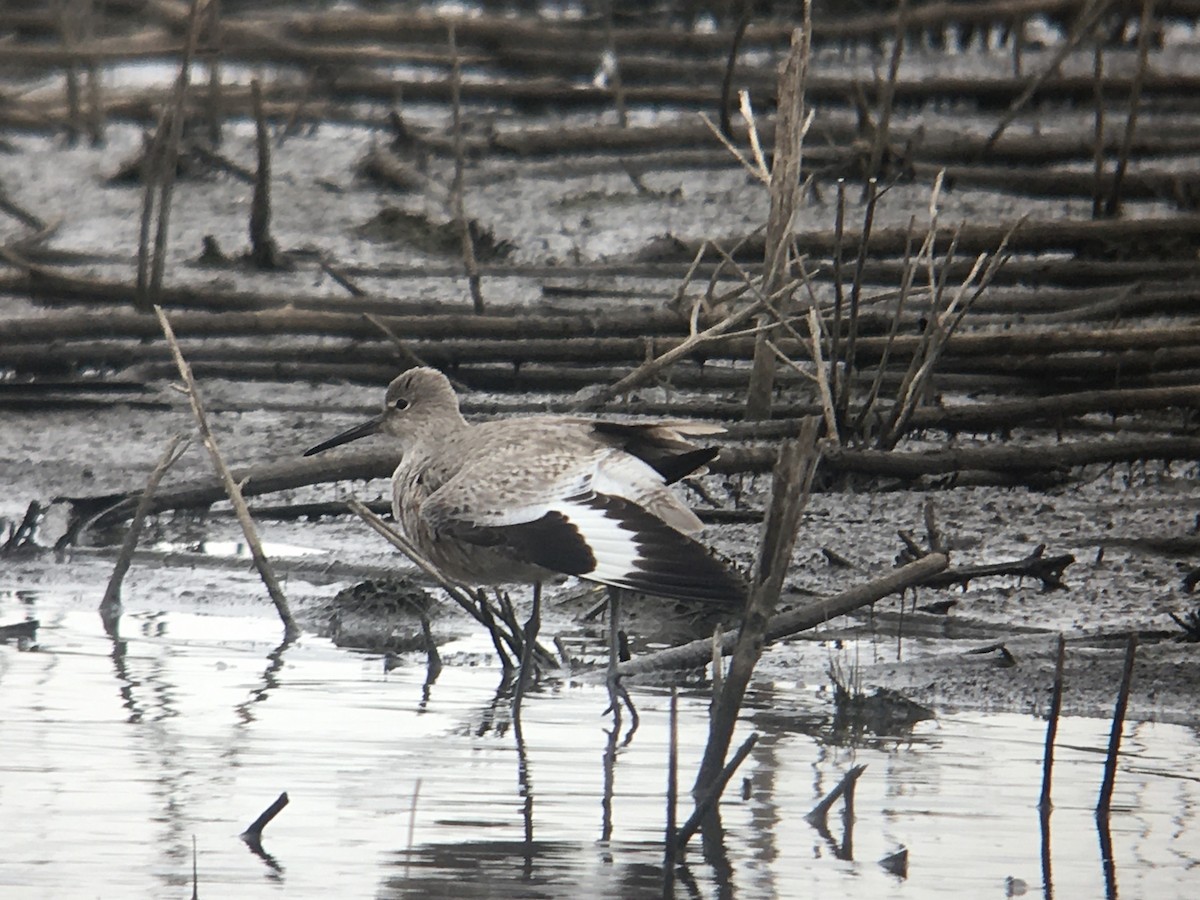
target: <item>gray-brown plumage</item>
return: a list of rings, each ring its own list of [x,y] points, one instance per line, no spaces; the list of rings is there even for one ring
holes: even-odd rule
[[[456,394],[445,376],[429,367],[405,371],[388,386],[383,414],[306,451],[306,456],[377,432],[399,441],[403,457],[393,476],[393,508],[397,522],[416,547],[449,579],[470,585],[541,581],[555,572],[666,597],[740,603],[745,593],[742,581],[691,537],[702,524],[668,487],[714,458],[717,450],[695,446],[686,436],[719,432],[715,426],[674,422],[631,424],[561,416],[524,417],[469,424],[461,415]]]

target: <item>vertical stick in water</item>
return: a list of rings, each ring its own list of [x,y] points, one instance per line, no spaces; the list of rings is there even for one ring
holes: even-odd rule
[[[1121,684],[1114,712],[1104,776],[1096,811],[1098,817],[1108,817],[1115,780],[1117,761],[1132,678],[1137,642],[1136,634],[1131,633],[1127,645]]]
[[[663,872],[663,900],[671,900],[674,896],[674,874],[676,854],[676,834],[677,821],[676,812],[678,789],[678,697],[676,688],[672,686],[669,710],[669,733],[667,802]]]
[[[1057,644],[1057,655],[1051,703],[1049,712],[1043,763],[1043,778],[1041,794],[1038,806],[1045,814],[1051,809],[1051,784],[1054,748],[1061,706],[1063,683],[1063,673],[1065,657],[1065,639],[1060,633]]]

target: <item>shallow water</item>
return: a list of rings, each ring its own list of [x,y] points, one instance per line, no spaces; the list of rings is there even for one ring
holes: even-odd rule
[[[633,689],[642,724],[627,746],[610,736],[602,686],[556,683],[526,697],[520,749],[485,638],[469,638],[441,648],[448,665],[429,688],[423,658],[406,658],[388,672],[381,657],[344,650],[310,635],[278,654],[278,623],[265,616],[128,598],[118,640],[107,637],[89,595],[5,586],[0,592],[0,625],[35,617],[41,622],[35,645],[0,644],[0,810],[0,893],[7,897],[113,896],[189,896],[194,855],[200,896],[605,896],[660,895],[670,697],[663,689]],[[1038,811],[1044,722],[1022,714],[947,714],[917,724],[909,734],[837,738],[829,692],[779,681],[755,683],[736,743],[755,730],[760,742],[732,783],[722,808],[725,840],[710,854],[695,839],[677,884],[678,896],[941,897],[1047,894]],[[1049,840],[1051,888],[1059,897],[1190,896],[1200,855],[1193,822],[1200,799],[1200,740],[1195,729],[1147,722],[1127,725],[1111,823],[1114,866],[1107,880],[1092,808],[1101,777],[1108,722],[1068,717],[1060,725]],[[680,692],[680,785],[685,797],[706,737],[707,694],[699,687]],[[807,812],[854,764],[864,764],[848,847],[840,805],[833,808],[826,837],[805,821]],[[291,803],[264,831],[264,858],[253,855],[237,835],[284,790]],[[887,873],[878,860],[907,847],[907,878]],[[615,750],[608,801],[604,759]]]

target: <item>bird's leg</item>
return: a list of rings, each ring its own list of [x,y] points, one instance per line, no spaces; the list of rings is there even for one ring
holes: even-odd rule
[[[631,713],[631,726],[625,740],[627,744],[638,726],[639,718],[635,707],[625,687],[620,681],[619,666],[620,660],[620,633],[619,626],[621,589],[610,586],[608,590],[609,622],[609,662],[607,681],[610,703],[608,711],[612,712],[614,729],[619,730],[621,723],[621,706],[623,701]]]
[[[518,716],[522,699],[532,674],[532,670],[536,665],[533,661],[533,653],[540,627],[541,581],[533,583],[532,605],[529,617],[523,630],[518,678],[514,693],[512,706],[514,717]]]

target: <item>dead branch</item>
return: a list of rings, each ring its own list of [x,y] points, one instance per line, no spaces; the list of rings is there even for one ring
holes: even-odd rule
[[[911,587],[930,575],[947,567],[948,561],[944,554],[931,554],[917,561],[896,569],[877,579],[822,600],[773,616],[767,626],[766,639],[770,643],[795,635]],[[620,675],[624,677],[655,672],[692,669],[704,666],[711,661],[714,651],[713,640],[705,638],[675,647],[639,656],[620,665]],[[725,655],[732,653],[737,641],[737,633],[728,633],[720,640],[720,652]]]
[[[228,498],[233,506],[250,550],[252,558],[284,626],[285,644],[297,638],[302,631],[292,615],[286,598],[259,541],[256,530],[238,484],[233,478],[222,457],[208,423],[203,404],[190,369],[179,347],[169,321],[160,307],[155,306],[154,310],[163,334],[171,348],[173,357],[186,387],[188,398],[204,444],[208,451]]]
[[[1063,554],[1049,557],[1043,556],[1045,545],[1039,545],[1026,558],[1005,562],[955,567],[931,576],[923,582],[923,586],[942,588],[958,585],[966,590],[970,582],[981,578],[1001,576],[1032,577],[1041,581],[1043,592],[1068,587],[1062,579],[1065,569],[1076,561],[1073,554]]]
[[[169,468],[180,458],[188,443],[180,433],[172,437],[148,479],[126,533],[122,546],[99,607],[102,618],[107,622],[114,621],[120,614],[121,605],[120,592],[122,581],[127,572],[145,520],[158,485]]]

